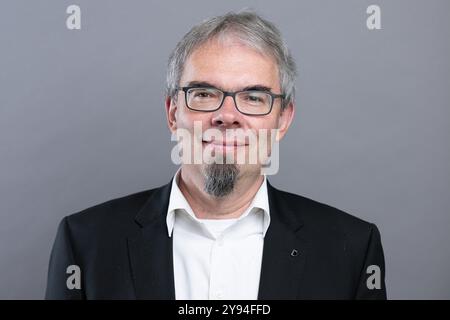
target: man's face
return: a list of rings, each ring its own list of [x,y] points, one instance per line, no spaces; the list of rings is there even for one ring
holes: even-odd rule
[[[211,40],[194,51],[186,62],[179,86],[182,87],[200,84],[207,85],[226,91],[237,91],[254,87],[264,87],[276,94],[281,94],[279,75],[276,62],[273,58],[263,55],[257,51],[235,41],[220,42]],[[202,135],[194,137],[194,122],[201,122],[202,130],[215,129],[220,130],[225,136],[226,130],[235,129],[250,130],[256,134],[258,141],[264,138],[258,129],[267,129],[269,136],[271,129],[279,129],[278,140],[284,136],[292,120],[294,107],[290,105],[281,112],[281,99],[274,99],[272,111],[266,115],[258,116],[244,115],[237,110],[232,97],[226,97],[220,109],[212,112],[205,112],[190,110],[185,103],[184,91],[179,90],[176,101],[169,98],[165,101],[169,127],[173,133],[178,129],[186,129],[192,133],[192,139],[197,139],[203,149],[208,148],[220,153],[236,153],[242,151],[248,153],[250,148],[258,147],[253,145],[238,145],[249,143],[248,139],[236,139],[236,146],[211,145],[211,140]],[[239,164],[239,176],[260,171],[260,163],[255,164]],[[270,139],[268,149],[270,155]],[[225,144],[233,144],[232,140]]]

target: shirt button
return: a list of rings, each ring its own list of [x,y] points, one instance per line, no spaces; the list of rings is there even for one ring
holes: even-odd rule
[[[222,247],[224,245],[224,241],[223,238],[219,238],[217,241],[218,246]]]
[[[218,299],[222,299],[223,297],[223,292],[221,291],[217,291],[215,295],[216,298]]]

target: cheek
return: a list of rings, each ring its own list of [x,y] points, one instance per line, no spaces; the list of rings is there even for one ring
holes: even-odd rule
[[[277,129],[278,118],[277,114],[272,116],[267,116],[263,118],[256,118],[251,120],[249,124],[250,129],[256,134],[257,138],[257,145],[250,146],[250,149],[263,149],[267,148],[269,155],[271,148],[272,142],[276,135],[276,131],[273,129]]]
[[[194,129],[194,126],[196,123],[197,127],[200,123],[204,129],[206,125],[208,120],[207,119],[207,114],[202,114],[191,111],[184,108],[177,110],[177,118],[178,128],[188,129],[190,131]]]
[[[278,126],[278,117],[279,116],[270,114],[271,115],[268,115],[263,118],[258,118],[253,121],[250,122],[250,127],[256,130],[264,129],[268,130],[272,129],[276,129]]]
[[[184,131],[188,131],[191,137],[195,140],[201,141],[204,131],[210,128],[210,115],[206,113],[202,114],[194,112],[190,112],[189,110],[186,112],[180,112],[177,124],[177,128]]]

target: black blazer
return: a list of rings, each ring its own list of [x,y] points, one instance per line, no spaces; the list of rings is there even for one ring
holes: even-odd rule
[[[97,205],[66,217],[60,223],[50,258],[46,294],[47,299],[175,299],[172,241],[168,234],[165,220],[172,182],[162,187],[133,194]],[[384,264],[384,256],[379,233],[376,226],[332,207],[301,196],[277,190],[267,182],[271,222],[265,237],[258,299],[386,299]],[[78,265],[81,271],[81,289],[68,289],[66,282],[71,273],[66,273],[68,265]],[[381,288],[368,289],[367,282],[372,273],[366,270],[371,265],[377,265],[381,271]]]

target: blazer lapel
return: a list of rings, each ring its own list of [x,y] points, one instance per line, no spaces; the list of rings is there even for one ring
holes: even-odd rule
[[[138,233],[133,236],[128,238],[128,245],[131,270],[137,299],[160,299],[171,300],[175,299],[175,293],[173,269],[173,261],[172,238],[168,236],[167,228],[165,219],[167,210],[171,187],[171,182],[160,188],[156,189],[152,195],[136,216],[135,220],[141,227]]]
[[[271,221],[270,225],[265,236],[258,299],[266,300],[271,299],[282,299],[284,300],[297,299],[301,296],[301,279],[306,260],[307,250],[307,242],[302,237],[302,232],[303,223],[299,216],[300,213],[294,211],[288,206],[289,198],[288,194],[283,194],[272,186],[267,182]]]

